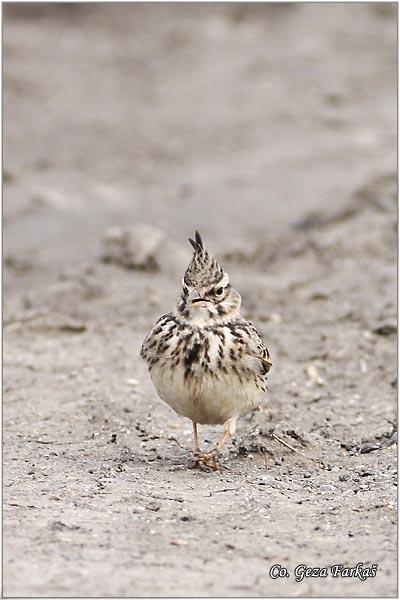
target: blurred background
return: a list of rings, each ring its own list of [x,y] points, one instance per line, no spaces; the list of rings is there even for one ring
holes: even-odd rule
[[[151,223],[180,243],[197,227],[207,239],[217,242],[255,239],[297,222],[309,210],[346,206],[350,194],[365,182],[365,177],[396,169],[396,3],[269,4],[265,3],[120,3],[4,3],[4,180],[5,254],[27,255],[37,263],[36,279],[58,261],[80,260],[95,254],[99,237],[108,225],[142,222]]]

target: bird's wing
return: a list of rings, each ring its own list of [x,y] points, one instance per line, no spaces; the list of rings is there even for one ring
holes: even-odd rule
[[[171,331],[173,324],[174,326],[175,321],[172,314],[167,314],[160,317],[146,337],[142,345],[140,353],[141,357],[147,361],[159,355],[162,350],[165,350],[165,344],[166,338]]]
[[[272,365],[272,362],[270,354],[256,327],[250,322],[246,322],[246,329],[249,337],[248,344],[248,352],[251,356],[259,359],[259,363],[261,367],[262,373],[264,376],[268,373]]]

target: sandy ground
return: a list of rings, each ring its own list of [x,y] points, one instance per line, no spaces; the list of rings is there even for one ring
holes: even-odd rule
[[[35,5],[4,6],[4,443],[4,595],[9,596],[396,596],[396,8],[389,4],[275,5]],[[182,469],[191,445],[191,424],[157,399],[138,350],[154,319],[173,308],[190,251],[186,239],[197,227],[243,296],[244,314],[258,325],[275,361],[263,412],[243,421],[225,453],[220,474]],[[105,262],[104,233],[111,227],[136,226],[150,223],[164,241],[143,269],[126,268],[126,248],[117,245],[112,262]],[[312,567],[351,566],[379,564],[375,578],[308,578],[295,583],[293,568],[302,563]],[[204,427],[200,430],[204,447],[211,447],[221,428]],[[273,580],[268,572],[275,563],[287,568],[291,576]]]

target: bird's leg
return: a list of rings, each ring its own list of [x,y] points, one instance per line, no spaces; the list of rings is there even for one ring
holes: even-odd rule
[[[199,453],[197,456],[197,462],[199,467],[203,468],[215,470],[219,470],[220,465],[218,460],[220,452],[224,446],[229,440],[234,433],[236,428],[237,417],[233,417],[227,421],[226,426],[225,424],[224,432],[222,437],[214,449],[206,453]]]
[[[192,423],[193,427],[194,443],[194,459],[189,462],[189,468],[204,468],[204,465],[202,463],[201,458],[202,454],[200,448],[197,427],[197,423],[193,421]]]
[[[214,448],[214,452],[217,451],[218,453],[222,450],[223,446],[227,443],[233,434],[232,434],[229,426],[227,426],[224,431],[223,435],[221,439],[217,444],[215,450]]]
[[[212,456],[217,457],[224,446],[234,434],[236,429],[237,417],[235,417],[228,420],[225,426],[223,436],[217,444],[215,448],[206,454]]]
[[[198,438],[197,423],[193,422],[193,429],[194,439],[195,453],[199,453],[200,451],[199,440]]]

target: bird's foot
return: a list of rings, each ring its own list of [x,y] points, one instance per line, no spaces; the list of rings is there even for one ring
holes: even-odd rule
[[[205,471],[218,471],[221,469],[219,461],[219,451],[216,449],[212,450],[212,451],[205,453],[198,451],[195,452],[193,461],[189,464],[189,468],[198,468]]]

